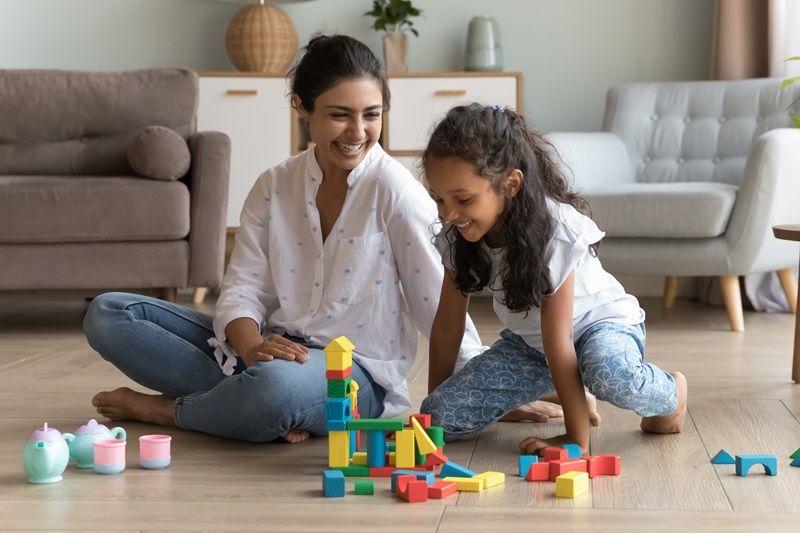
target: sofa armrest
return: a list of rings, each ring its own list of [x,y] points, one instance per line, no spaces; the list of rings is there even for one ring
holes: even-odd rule
[[[190,190],[190,225],[189,242],[190,254],[188,287],[219,287],[224,268],[225,228],[227,208],[230,164],[230,139],[226,134],[218,132],[199,132],[192,135],[189,140],[189,145],[192,156],[192,166],[188,185]]]
[[[782,128],[767,131],[754,141],[747,159],[743,178],[725,236],[731,272],[743,274],[753,271],[775,270],[796,264],[797,252],[795,243],[775,239],[771,229],[773,225],[799,222],[798,203],[800,199],[800,130]]]
[[[621,139],[614,134],[605,132],[582,133],[578,132],[557,132],[548,135],[549,140],[553,143],[564,165],[565,174],[575,190],[582,193],[594,188],[611,186],[622,183],[633,183],[635,179],[626,148]]]

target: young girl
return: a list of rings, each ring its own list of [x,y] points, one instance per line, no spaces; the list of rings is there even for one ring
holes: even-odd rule
[[[681,432],[686,411],[687,383],[682,373],[668,373],[643,360],[645,336],[643,309],[601,265],[594,248],[604,235],[585,214],[586,202],[570,190],[557,164],[553,147],[540,135],[529,129],[521,115],[502,107],[474,105],[454,107],[436,127],[422,158],[429,190],[444,226],[435,239],[446,269],[430,342],[429,396],[422,402],[421,411],[432,415],[435,424],[444,426],[446,438],[457,439],[479,430],[510,411],[555,389],[563,407],[567,434],[549,440],[527,437],[519,446],[525,453],[536,453],[546,447],[574,441],[588,452],[590,416],[583,385],[598,398],[640,414],[642,431],[661,433]],[[495,310],[505,328],[492,348],[471,360],[463,369],[452,375],[464,327],[469,295],[487,287],[492,291]]]

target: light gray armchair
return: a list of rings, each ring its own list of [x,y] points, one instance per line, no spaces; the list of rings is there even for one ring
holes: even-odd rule
[[[719,276],[732,330],[743,331],[744,327],[738,276],[754,272],[777,271],[794,311],[796,282],[791,270],[797,259],[796,244],[775,239],[770,228],[775,224],[796,223],[800,217],[800,131],[791,127],[789,106],[800,94],[800,88],[780,89],[781,79],[754,79],[746,80],[630,84],[609,90],[602,133],[553,133],[550,137],[574,176],[575,186],[589,201],[594,219],[607,236],[599,250],[605,268],[615,274],[666,275],[664,295],[667,309],[673,305],[678,276]]]

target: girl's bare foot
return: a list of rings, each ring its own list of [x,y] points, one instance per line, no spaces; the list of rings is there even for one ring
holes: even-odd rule
[[[112,391],[100,392],[93,397],[92,404],[100,415],[113,420],[134,420],[166,426],[177,427],[174,418],[175,399],[162,395],[149,395],[134,391],[126,387],[122,387]]]
[[[563,417],[563,411],[546,405],[545,402],[560,404],[558,397],[554,391],[541,397],[539,401],[532,402],[519,407],[511,411],[499,420],[510,422],[520,422],[524,421],[535,422],[546,422],[551,418],[559,418]],[[601,417],[597,409],[597,404],[596,397],[586,390],[586,398],[589,410],[590,424],[593,426],[599,426],[601,422]]]
[[[675,411],[667,415],[647,417],[643,417],[640,426],[642,431],[652,433],[659,433],[663,434],[678,433],[682,431],[687,411],[688,395],[688,385],[685,376],[679,372],[671,372],[670,374],[674,377],[678,394],[678,403]]]
[[[307,440],[310,436],[310,432],[304,429],[292,429],[287,432],[282,438],[289,443],[298,443]]]

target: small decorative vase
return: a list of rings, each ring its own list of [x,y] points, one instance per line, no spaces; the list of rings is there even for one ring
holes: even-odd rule
[[[387,73],[403,73],[408,71],[407,52],[407,45],[408,39],[407,34],[399,32],[392,32],[384,35],[383,42],[385,65]]]
[[[492,17],[485,17],[479,16],[473,18],[469,24],[466,51],[465,71],[501,71],[503,67],[503,57],[499,26],[496,20]]]

